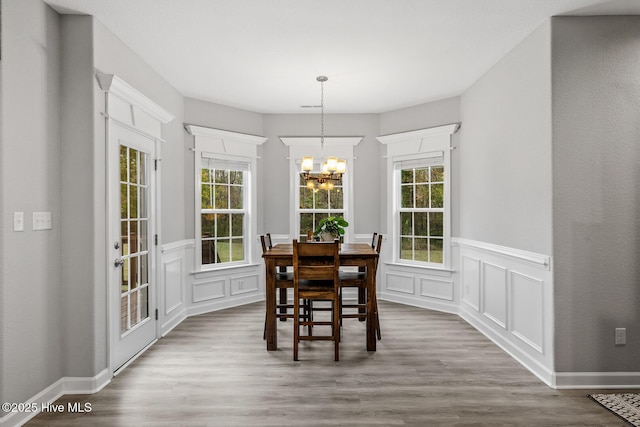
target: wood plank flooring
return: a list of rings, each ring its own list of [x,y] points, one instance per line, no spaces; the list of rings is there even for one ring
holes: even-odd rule
[[[560,391],[549,388],[458,316],[379,301],[382,338],[374,354],[365,350],[364,324],[354,319],[344,319],[339,363],[333,361],[332,342],[301,342],[299,363],[292,360],[292,321],[278,322],[278,351],[268,353],[263,338],[264,302],[188,318],[135,361],[96,395],[66,395],[56,403],[91,403],[91,413],[42,413],[29,422],[28,426],[400,426],[485,426],[621,426],[625,423],[586,397],[597,390]]]

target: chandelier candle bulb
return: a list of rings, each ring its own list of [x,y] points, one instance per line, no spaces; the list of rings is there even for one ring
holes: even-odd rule
[[[328,171],[332,173],[336,172],[337,168],[337,165],[338,161],[337,157],[328,157],[327,160],[327,167]]]
[[[311,172],[313,169],[313,157],[311,156],[306,156],[302,158],[301,167],[302,171],[306,171]]]

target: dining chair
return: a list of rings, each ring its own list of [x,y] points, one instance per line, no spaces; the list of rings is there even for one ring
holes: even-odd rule
[[[339,272],[340,288],[340,319],[351,318],[356,318],[362,321],[366,320],[367,314],[367,272],[365,267],[358,267],[358,272],[344,271]],[[378,340],[381,340],[381,333],[377,302],[377,295],[374,293],[371,297],[375,324],[373,325]],[[342,291],[347,288],[355,288],[358,292],[358,298],[356,303],[343,303]],[[380,255],[383,238],[383,234],[373,233],[371,247]],[[344,308],[349,309],[356,309],[356,313],[344,313]],[[376,259],[373,275],[377,274],[378,257]]]
[[[294,316],[293,353],[293,361],[298,361],[298,350],[300,341],[329,340],[334,342],[334,360],[339,361],[339,318],[340,312],[339,303],[339,254],[338,241],[330,242],[299,242],[293,239],[294,310],[294,314],[300,311],[300,300],[311,301],[330,301],[332,309],[330,321],[318,318]],[[331,335],[320,335],[312,333],[314,326],[331,326]],[[307,326],[307,335],[300,335],[300,327]]]
[[[276,318],[281,321],[285,321],[289,318],[293,318],[293,312],[289,313],[289,310],[293,310],[293,304],[288,304],[288,289],[293,289],[293,272],[288,272],[286,267],[282,266],[277,268],[275,275],[275,287],[279,292],[279,301],[276,305]],[[260,237],[263,254],[273,247],[270,232],[260,236]],[[265,314],[265,324],[263,334],[263,339],[266,339],[266,312]]]

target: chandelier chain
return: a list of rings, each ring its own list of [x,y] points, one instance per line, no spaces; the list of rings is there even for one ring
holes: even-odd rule
[[[324,81],[322,80],[320,81],[321,85],[321,152],[322,156],[324,155],[323,151],[324,145]]]

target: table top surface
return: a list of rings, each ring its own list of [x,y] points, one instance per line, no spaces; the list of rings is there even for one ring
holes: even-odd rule
[[[377,257],[378,253],[368,244],[364,243],[342,243],[339,252],[340,256],[364,256]],[[293,256],[293,243],[281,243],[275,245],[264,253],[262,257],[277,256]]]

